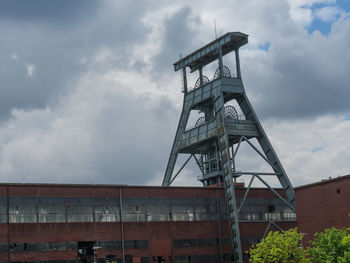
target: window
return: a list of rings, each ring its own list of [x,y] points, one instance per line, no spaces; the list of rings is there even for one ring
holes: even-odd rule
[[[4,252],[8,250],[8,244],[6,243],[0,243],[0,252]]]
[[[97,246],[99,246],[103,249],[120,249],[121,247],[121,241],[98,241],[97,244]]]
[[[64,214],[39,214],[39,222],[41,223],[58,222],[62,223],[66,222],[66,215]]]
[[[148,240],[125,240],[124,243],[125,248],[130,248],[137,249],[148,248]],[[122,245],[121,241],[97,241],[99,242],[95,243],[103,249],[119,249],[123,246]]]
[[[125,248],[132,248],[137,249],[148,248],[148,240],[128,240],[124,242]]]
[[[174,240],[173,241],[173,246],[176,247],[193,247],[210,246],[217,246],[218,244],[217,239],[176,239]]]
[[[0,197],[0,223],[5,223],[9,220],[10,223],[46,223],[55,222],[59,223],[68,222],[119,222],[121,214],[120,211],[120,202],[119,198],[65,197],[9,197],[9,207],[7,210],[7,198]],[[203,221],[224,220],[228,220],[227,203],[224,198],[194,198],[166,198],[128,197],[123,199],[123,209],[122,213],[123,221],[128,222],[151,222],[174,221]],[[276,198],[259,199],[257,198],[247,198],[238,217],[242,220],[249,220],[253,221],[260,220],[296,220],[295,212],[287,210],[288,207],[280,200]],[[238,204],[242,201],[238,198]]]
[[[120,209],[119,204],[110,204],[106,203],[108,204],[99,204],[95,206],[95,221],[98,222],[119,222],[120,220]]]
[[[0,197],[0,214],[6,214],[7,212],[7,198],[5,197]]]
[[[175,256],[175,263],[190,263],[188,262],[195,263],[204,263],[209,262],[207,263],[216,262],[220,262],[220,255],[218,254],[213,254],[209,255],[189,255]],[[227,261],[231,261],[231,257],[230,260],[224,260]]]
[[[43,243],[14,243],[10,244],[10,251],[14,252],[19,251],[57,251],[72,250],[76,250],[77,248],[77,242],[45,242]]]

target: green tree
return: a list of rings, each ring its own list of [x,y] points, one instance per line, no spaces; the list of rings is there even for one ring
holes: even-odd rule
[[[279,232],[271,232],[259,243],[253,246],[249,251],[250,255],[250,262],[259,263],[301,263],[310,262],[307,258],[306,252],[301,246],[301,242],[303,235],[298,232],[297,228],[294,228],[287,231]]]
[[[341,263],[350,263],[350,239],[349,230],[345,229],[338,229],[334,227],[327,230],[326,228],[324,232],[316,233],[314,240],[310,241],[310,242],[313,247],[309,247],[308,251],[311,256],[311,260],[316,263],[332,263],[336,262]]]

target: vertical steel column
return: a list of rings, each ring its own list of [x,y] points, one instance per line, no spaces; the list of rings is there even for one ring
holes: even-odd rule
[[[183,85],[184,91],[182,91],[186,94],[188,91],[187,80],[186,71],[186,67],[184,67],[183,70]]]
[[[236,67],[237,78],[241,78],[240,62],[239,57],[239,49],[235,49],[235,53]]]
[[[219,57],[219,61],[218,59],[219,63],[219,66],[220,78],[224,77],[223,76],[223,61],[222,54],[222,50],[221,46],[218,47]]]
[[[235,169],[235,165],[234,150],[234,145],[232,145],[231,148],[231,153],[232,157],[231,158],[232,166],[232,170],[233,172],[237,171]],[[233,179],[234,179],[234,183],[236,183],[236,176],[234,176]]]
[[[214,103],[216,115],[216,122],[218,141],[221,160],[221,164],[223,172],[224,184],[225,191],[228,208],[229,217],[232,240],[235,262],[238,263],[243,263],[243,259],[242,252],[240,236],[239,223],[237,209],[237,205],[234,185],[233,182],[232,165],[232,161],[230,157],[230,150],[228,137],[225,120],[224,98],[221,92],[219,96],[215,99]]]

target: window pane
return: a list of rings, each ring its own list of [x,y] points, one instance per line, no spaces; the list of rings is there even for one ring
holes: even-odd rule
[[[4,252],[7,251],[8,247],[8,244],[6,243],[0,243],[0,252]]]
[[[119,214],[120,208],[119,210],[119,205],[114,205],[109,204],[105,205],[96,205],[95,208],[95,213],[110,214]]]
[[[86,197],[67,197],[66,200],[67,204],[76,204],[78,205],[83,204],[90,205],[94,203],[94,198]]]
[[[98,241],[97,244],[99,246],[103,249],[120,249],[121,247],[121,241]]]
[[[96,222],[119,222],[119,215],[113,214],[95,214],[95,218]]]
[[[164,214],[158,214],[152,213],[154,214],[147,214],[147,221],[150,222],[150,221],[157,222],[166,221],[170,221],[170,213]]]
[[[37,212],[36,206],[32,204],[24,205],[20,205],[16,204],[14,205],[10,205],[9,209],[9,213],[12,214],[36,214]]]
[[[68,214],[67,216],[68,222],[93,222],[93,214],[70,214],[70,215]]]
[[[66,198],[64,197],[39,197],[39,203],[43,205],[65,205],[66,201]]]
[[[144,214],[136,214],[138,213],[133,214],[129,213],[125,213],[124,215],[123,213],[123,221],[130,222],[145,222],[146,220],[146,215]]]
[[[67,209],[67,214],[74,214],[89,213],[93,213],[93,207],[91,206],[68,206]]]
[[[65,214],[39,214],[39,222],[45,223],[52,222],[66,222],[66,218]]]
[[[1,205],[0,206],[0,214],[7,214],[7,206]]]
[[[38,202],[38,198],[36,197],[11,197],[10,196],[9,201],[10,206],[19,205],[36,205]]]
[[[63,215],[66,211],[65,212],[65,207],[64,205],[60,205],[50,206],[42,205],[38,207],[38,213],[42,214],[59,213],[63,213]]]
[[[7,215],[0,215],[0,223],[7,223]]]
[[[20,214],[18,215],[9,215],[10,223],[36,223],[36,215]]]

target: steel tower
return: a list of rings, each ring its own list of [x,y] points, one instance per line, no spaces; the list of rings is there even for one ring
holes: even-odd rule
[[[225,189],[230,223],[235,262],[243,263],[240,235],[238,214],[244,203],[254,179],[256,178],[273,192],[295,212],[295,206],[294,191],[290,182],[250,103],[247,97],[242,83],[239,58],[239,48],[248,43],[248,35],[238,32],[229,32],[187,56],[174,63],[174,71],[182,70],[183,76],[183,90],[184,96],[183,107],[162,185],[169,186],[193,156],[202,173],[199,179],[205,186],[223,185]],[[236,156],[241,143],[247,143],[264,160],[272,167],[272,172],[262,172],[236,171],[235,166]],[[235,191],[236,177],[251,175],[250,181],[239,207],[237,205]],[[277,193],[262,177],[269,176],[277,177],[285,193],[286,198]],[[236,76],[232,75],[229,69],[223,65],[223,57],[233,51],[235,52],[235,58]],[[219,64],[212,80],[203,75],[203,67],[215,61]],[[190,73],[199,71],[199,77],[195,84],[193,89],[188,88],[186,68],[190,68]],[[186,129],[191,111],[201,112],[204,116],[198,119],[194,128]],[[177,158],[180,153],[190,155],[177,173],[173,174]],[[236,108],[228,103],[234,101],[239,106],[242,116],[238,115]],[[257,148],[251,141],[255,138],[262,149]],[[269,221],[268,228],[272,224],[276,225],[273,221]]]

